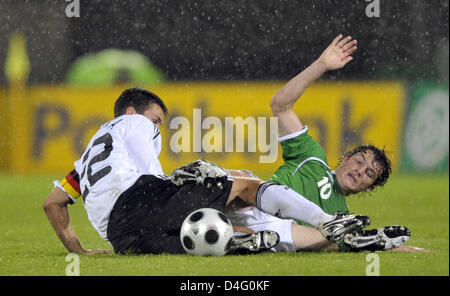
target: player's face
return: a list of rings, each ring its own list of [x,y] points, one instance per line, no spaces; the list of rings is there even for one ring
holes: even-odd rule
[[[144,111],[143,115],[149,119],[159,128],[163,123],[165,116],[163,111],[161,107],[157,104],[153,103]]]
[[[340,167],[336,171],[337,179],[342,191],[346,195],[352,194],[364,191],[369,191],[373,189],[372,186],[375,181],[381,172],[381,167],[379,163],[375,161],[373,153],[369,150],[357,153],[344,159]]]

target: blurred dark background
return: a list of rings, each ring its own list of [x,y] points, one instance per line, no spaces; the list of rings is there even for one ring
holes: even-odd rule
[[[11,1],[0,0],[0,85],[6,85],[4,66],[9,36],[17,29],[25,34],[31,69],[28,79],[29,84],[64,83],[68,68],[79,56],[106,48],[135,49],[146,56],[166,74],[167,80],[284,80],[288,79],[310,64],[339,33],[348,34],[359,41],[359,50],[354,54],[355,60],[342,70],[326,75],[324,79],[382,79],[433,80],[448,79],[448,1],[380,1],[380,17],[369,18],[364,10],[371,3],[363,0],[343,1],[322,0],[318,1],[254,0],[212,1],[120,1],[80,0],[80,18],[69,18],[64,11],[69,3],[63,0],[33,0]]]

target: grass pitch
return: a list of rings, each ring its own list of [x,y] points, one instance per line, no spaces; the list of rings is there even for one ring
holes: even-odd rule
[[[348,201],[351,211],[369,215],[372,220],[371,228],[392,224],[401,224],[410,228],[412,236],[408,244],[429,249],[431,253],[413,253],[379,252],[380,276],[399,275],[417,276],[422,275],[449,275],[449,176],[404,176],[394,175],[385,187],[377,193],[360,197],[350,197]],[[298,253],[294,254],[282,253],[273,254],[269,253],[249,256],[195,257],[184,255],[152,255],[138,256],[94,255],[88,256],[80,255],[80,275],[160,275],[219,276],[290,276],[309,275],[320,276],[324,275],[339,276],[343,275],[364,276],[370,260],[366,261],[369,252],[361,253]],[[62,176],[13,176],[0,173],[0,275],[66,275],[66,269],[71,261],[66,261],[67,252],[53,231],[42,209],[43,201],[52,188],[52,181]],[[71,221],[85,248],[112,248],[101,239],[88,221],[82,202],[78,202],[70,207]]]

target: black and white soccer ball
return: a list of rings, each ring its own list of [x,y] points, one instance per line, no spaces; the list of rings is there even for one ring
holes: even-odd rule
[[[180,233],[180,237],[181,243],[185,251],[189,254],[199,256],[221,256],[227,253],[230,246],[233,233],[233,229],[232,225],[226,216],[220,211],[210,208],[202,208],[193,212],[187,216],[182,225]]]

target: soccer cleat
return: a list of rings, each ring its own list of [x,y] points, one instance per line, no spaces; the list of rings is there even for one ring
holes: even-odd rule
[[[228,172],[216,165],[202,160],[198,160],[184,166],[174,170],[170,177],[171,180],[175,185],[180,186],[187,182],[193,182],[205,184],[209,187],[214,186],[212,185],[222,188],[224,179],[228,176]]]
[[[342,239],[345,234],[359,231],[363,230],[366,226],[370,224],[370,219],[368,216],[360,215],[349,215],[340,213],[336,213],[331,221],[321,224],[318,229],[326,239],[332,242],[336,242]]]
[[[280,237],[277,232],[268,230],[242,235],[232,237],[230,247],[227,254],[241,254],[258,253],[263,252],[269,250],[277,245],[280,241]]]
[[[402,245],[408,241],[410,237],[410,233],[409,229],[403,226],[393,225],[371,230],[364,230],[359,232],[351,233],[344,235],[343,240],[344,245],[350,249],[350,251],[384,251],[393,249],[398,247]]]

